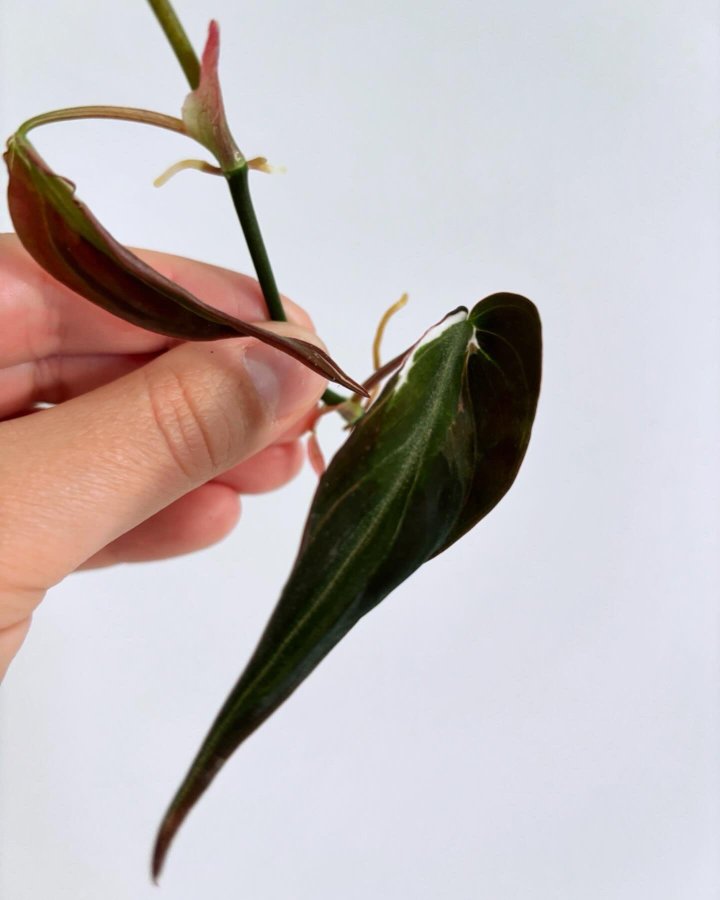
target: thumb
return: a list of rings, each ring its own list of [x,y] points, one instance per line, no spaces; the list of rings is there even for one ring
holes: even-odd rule
[[[0,424],[0,627],[7,627],[27,617],[47,589],[109,543],[188,492],[254,454],[277,439],[318,401],[325,381],[288,355],[249,338],[208,343],[182,344],[123,378],[55,407]],[[267,326],[278,332],[318,343],[316,335],[284,322]]]

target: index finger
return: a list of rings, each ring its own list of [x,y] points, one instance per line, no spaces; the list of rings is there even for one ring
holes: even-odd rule
[[[120,319],[81,297],[46,273],[26,252],[15,235],[4,234],[0,236],[0,368],[58,355],[154,353],[177,344],[179,340],[144,330]],[[246,321],[255,322],[267,320],[267,312],[259,285],[253,278],[224,268],[168,254],[145,250],[132,250],[144,261],[212,306]],[[313,327],[309,317],[299,306],[283,297],[283,303],[289,320],[304,327]]]

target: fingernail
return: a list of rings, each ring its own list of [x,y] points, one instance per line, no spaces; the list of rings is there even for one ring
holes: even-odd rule
[[[272,418],[281,419],[295,412],[301,412],[311,404],[320,387],[321,378],[286,353],[261,343],[255,343],[248,348],[244,356],[246,370],[261,401]]]

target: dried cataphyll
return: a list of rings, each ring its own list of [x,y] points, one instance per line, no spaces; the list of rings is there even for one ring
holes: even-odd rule
[[[19,238],[38,263],[81,296],[140,327],[186,340],[208,341],[236,335],[252,336],[292,356],[353,393],[348,397],[326,390],[317,413],[335,410],[347,420],[349,436],[323,473],[316,444],[311,445],[320,477],[293,569],[257,647],[213,724],[161,824],[153,857],[153,875],[158,876],[172,839],[187,814],[234,750],[270,716],[360,619],[425,562],[450,547],[494,507],[512,485],[527,449],[539,394],[541,365],[541,326],[536,308],[528,299],[511,293],[494,293],[469,310],[462,306],[447,314],[404,353],[358,384],[323,351],[304,341],[284,338],[214,309],[151,268],[115,240],[76,197],[74,185],[48,168],[27,137],[35,126],[78,118],[117,118],[169,129],[194,139],[214,155],[217,165],[190,159],[170,169],[192,167],[225,177],[250,251],[271,319],[284,319],[282,305],[249,195],[248,170],[269,168],[265,159],[247,160],[236,145],[226,122],[218,76],[219,34],[213,21],[200,63],[167,0],[149,0],[191,85],[179,118],[126,107],[77,107],[37,116],[24,123],[8,141],[5,157],[9,172],[9,210]]]

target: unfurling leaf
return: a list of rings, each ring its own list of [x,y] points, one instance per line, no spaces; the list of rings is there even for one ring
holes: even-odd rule
[[[223,170],[227,172],[244,165],[245,161],[231,134],[226,118],[218,73],[219,51],[219,27],[216,21],[212,20],[209,26],[208,35],[201,62],[199,84],[187,97],[183,106],[182,115],[188,134],[197,140],[213,153],[220,163]]]
[[[113,314],[147,330],[189,341],[207,341],[238,336],[253,337],[289,354],[326,378],[366,395],[365,391],[339,368],[326,352],[308,342],[275,334],[213,308],[153,269],[115,240],[76,196],[74,184],[53,173],[21,130],[11,137],[4,157],[9,171],[8,197],[10,214],[20,241],[37,262],[51,275],[80,295]]]
[[[422,338],[334,458],[318,484],[295,565],[258,646],[218,716],[167,813],[159,831],[153,861],[154,875],[158,874],[171,841],[180,824],[232,752],[279,707],[363,615],[368,612],[423,563],[444,550],[481,519],[508,492],[527,449],[539,392],[541,361],[541,328],[535,305],[521,296],[504,293],[485,298],[469,314],[464,307],[451,313]]]

